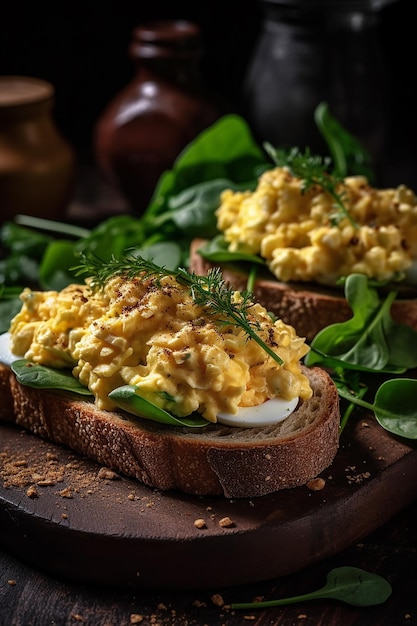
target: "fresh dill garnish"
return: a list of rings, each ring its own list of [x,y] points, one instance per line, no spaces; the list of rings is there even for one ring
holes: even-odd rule
[[[286,167],[292,175],[302,180],[302,192],[306,191],[315,185],[319,186],[332,197],[335,203],[335,211],[329,215],[332,224],[337,225],[343,218],[347,218],[354,227],[358,227],[357,223],[351,215],[345,203],[344,199],[345,193],[338,193],[337,186],[343,183],[343,178],[329,172],[331,161],[330,157],[322,157],[318,155],[312,155],[307,147],[303,154],[296,146],[287,151],[283,149],[277,149],[267,142],[263,144],[265,150],[269,155],[277,166],[282,167]]]
[[[144,279],[153,278],[157,281],[166,276],[172,276],[181,284],[189,288],[189,292],[195,304],[205,308],[209,314],[217,314],[217,323],[231,325],[243,329],[249,338],[253,340],[272,358],[282,366],[283,360],[262,339],[257,332],[260,327],[259,322],[252,321],[249,316],[249,311],[253,304],[253,294],[248,291],[241,292],[241,302],[234,302],[233,291],[223,278],[220,267],[211,268],[206,276],[195,275],[182,268],[171,270],[157,265],[148,259],[128,254],[120,258],[112,257],[107,263],[94,256],[81,254],[81,264],[73,268],[77,276],[87,274],[90,280],[89,285],[93,291],[102,290],[110,279],[116,276],[124,276],[128,281],[140,275]]]

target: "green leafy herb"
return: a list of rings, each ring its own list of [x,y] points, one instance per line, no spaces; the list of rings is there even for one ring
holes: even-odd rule
[[[368,402],[356,393],[347,390],[345,386],[337,385],[339,394],[344,399],[351,403],[373,411],[378,422],[384,429],[398,436],[410,439],[417,439],[417,407],[416,403],[417,393],[417,380],[408,378],[397,378],[388,380],[381,384],[376,393],[375,398],[373,403]]]
[[[371,410],[382,427],[396,435],[417,440],[417,410],[415,402],[417,391],[417,380],[406,378],[398,378],[398,375],[417,366],[417,332],[409,326],[395,322],[389,313],[397,292],[391,291],[382,303],[376,287],[371,287],[366,275],[352,274],[345,279],[345,297],[353,312],[353,316],[345,322],[331,325],[323,329],[314,337],[304,361],[307,366],[318,365],[328,368],[338,389],[339,396],[350,404],[342,416],[340,432],[342,432],[355,405]],[[369,402],[365,397],[373,380],[369,380],[377,374],[386,376],[391,373],[397,377],[384,381],[376,392],[374,402]],[[364,376],[369,377],[365,382]]]
[[[390,313],[392,303],[396,296],[396,291],[391,291],[382,304],[377,289],[370,287],[367,277],[362,274],[353,274],[348,276],[345,282],[345,297],[353,312],[353,316],[345,322],[331,325],[320,331],[313,339],[310,352],[305,359],[305,364],[309,366],[316,364],[332,367],[338,366],[372,372],[400,373],[417,366],[417,332],[409,326],[395,322]]]
[[[228,249],[228,244],[223,234],[218,234],[217,236],[208,241],[199,248],[198,252],[206,259],[213,262],[225,263],[226,262],[230,263],[237,262],[246,262],[266,266],[266,261],[259,256],[241,251],[231,252]]]
[[[283,167],[287,167],[291,174],[296,177],[302,179],[302,191],[305,192],[313,186],[319,186],[333,198],[335,205],[335,210],[329,217],[334,224],[338,224],[342,219],[347,218],[356,229],[358,225],[349,212],[344,202],[344,193],[338,193],[337,188],[343,183],[343,179],[335,174],[331,174],[328,172],[331,161],[330,157],[322,157],[318,155],[312,155],[307,147],[303,154],[296,146],[288,150],[274,148],[268,143],[264,143],[265,149],[277,166]]]
[[[327,102],[322,102],[316,108],[314,114],[316,125],[327,144],[334,163],[334,173],[338,176],[343,178],[349,175],[364,175],[372,183],[374,179],[374,174],[371,157],[369,153],[363,146],[360,141],[345,129],[330,113]]]
[[[64,369],[56,369],[33,363],[25,359],[18,359],[11,364],[11,369],[15,374],[18,382],[24,385],[35,388],[41,388],[56,389],[76,393],[82,395],[92,396],[91,391],[80,383],[79,380],[72,375],[71,371]]]
[[[250,320],[249,311],[253,303],[253,297],[251,293],[246,291],[241,293],[242,301],[236,304],[233,300],[233,291],[222,277],[222,273],[219,267],[210,269],[207,276],[200,276],[187,272],[183,267],[173,271],[157,265],[152,260],[127,255],[119,259],[113,257],[109,262],[104,264],[101,260],[91,256],[83,256],[83,262],[76,268],[78,275],[87,274],[91,279],[91,288],[96,289],[102,289],[108,280],[114,276],[123,276],[127,279],[131,279],[137,276],[161,278],[168,275],[173,276],[180,283],[188,287],[195,303],[207,309],[209,313],[218,315],[216,322],[223,324],[230,325],[243,329],[250,339],[254,340],[265,352],[279,364],[283,363],[282,359],[268,346],[256,332],[259,328],[259,324]]]
[[[164,424],[177,426],[196,427],[202,427],[206,426],[210,423],[197,413],[184,417],[176,417],[140,395],[140,390],[137,386],[131,385],[125,385],[114,390],[109,393],[109,398],[113,400],[118,407],[136,416]]]
[[[75,225],[53,220],[26,215],[17,215],[15,218],[15,223],[29,229],[34,229],[51,233],[55,236],[57,234],[64,235],[67,237],[80,238],[87,237],[90,232],[89,230]],[[35,237],[46,237],[46,235],[38,234],[33,235],[33,230],[26,231],[31,234],[31,238]]]
[[[180,154],[175,161],[172,168],[161,175],[149,205],[143,217],[145,224],[149,224],[152,229],[156,215],[164,214],[174,208],[179,211],[188,204],[194,214],[194,203],[190,201],[190,195],[185,191],[193,188],[192,195],[197,196],[198,185],[202,191],[207,192],[206,182],[214,184],[215,191],[208,202],[204,202],[200,210],[208,219],[208,223],[212,224],[213,212],[218,206],[221,191],[229,187],[229,183],[256,185],[259,172],[269,166],[262,150],[255,140],[246,121],[238,115],[231,114],[224,116],[199,134]],[[192,221],[187,220],[187,224],[192,225]],[[209,200],[207,195],[204,200]],[[199,224],[202,218],[200,214]]]
[[[355,567],[350,567],[346,566],[333,569],[328,573],[326,585],[315,591],[305,594],[282,599],[267,601],[244,603],[233,603],[230,605],[232,609],[250,609],[265,608],[292,604],[319,599],[333,599],[341,601],[354,606],[371,606],[384,603],[392,593],[392,589],[387,580],[380,576]]]

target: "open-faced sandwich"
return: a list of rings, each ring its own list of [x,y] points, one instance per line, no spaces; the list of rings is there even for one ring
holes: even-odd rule
[[[249,287],[264,306],[293,327],[309,341],[323,328],[331,324],[344,321],[352,315],[344,296],[342,280],[353,273],[363,274],[381,289],[397,291],[398,295],[392,307],[393,319],[417,328],[417,195],[403,184],[394,189],[378,189],[370,185],[366,177],[361,175],[338,178],[326,173],[314,157],[294,151],[288,155],[286,163],[265,171],[260,177],[256,190],[238,191],[224,190],[216,213],[219,236],[210,241],[196,239],[191,248],[190,269],[203,275],[210,267],[221,266],[225,277],[235,289],[241,290]],[[249,278],[256,268],[256,279]]]
[[[12,422],[46,439],[68,447],[147,485],[162,490],[177,489],[191,494],[254,497],[305,484],[331,464],[337,452],[340,419],[338,393],[332,380],[322,368],[303,366],[301,360],[310,349],[292,326],[272,317],[265,308],[244,294],[230,289],[216,269],[201,277],[181,269],[171,272],[139,257],[127,257],[102,265],[92,258],[82,265],[88,277],[84,284],[72,284],[60,291],[22,291],[22,310],[13,318],[9,331],[1,336],[0,373],[2,393],[1,420]]]

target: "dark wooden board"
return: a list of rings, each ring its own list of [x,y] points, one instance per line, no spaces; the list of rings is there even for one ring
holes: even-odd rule
[[[313,491],[305,487],[282,491],[262,498],[231,500],[220,497],[200,498],[173,492],[157,492],[125,477],[107,478],[100,473],[100,466],[63,448],[41,440],[11,425],[0,424],[0,543],[15,556],[45,572],[75,581],[133,588],[196,589],[241,585],[263,581],[296,572],[307,566],[341,551],[382,525],[417,497],[417,452],[412,442],[397,439],[382,429],[371,416],[363,413],[352,422],[342,437],[340,449],[332,466],[322,474],[326,484],[321,491]],[[206,527],[196,528],[195,519],[205,519]],[[221,526],[220,521],[228,516],[233,526]],[[28,488],[34,485],[37,495],[29,498]],[[24,486],[22,476],[26,472],[30,475]]]

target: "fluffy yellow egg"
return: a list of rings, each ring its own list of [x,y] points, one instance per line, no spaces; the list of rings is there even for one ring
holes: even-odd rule
[[[234,192],[227,190],[222,194],[221,203],[216,213],[218,229],[223,232],[231,251],[242,251],[259,255],[264,258],[271,272],[281,281],[309,281],[332,285],[341,277],[354,273],[362,273],[375,280],[390,280],[405,273],[417,258],[417,197],[412,190],[403,185],[395,189],[378,189],[371,187],[364,176],[347,177],[337,187],[337,192],[342,199],[350,217],[343,216],[335,222],[335,199],[318,185],[305,190],[303,180],[295,177],[285,168],[278,167],[264,173],[259,179],[257,189],[253,192]]]
[[[138,386],[139,394],[176,416],[183,417],[197,411],[210,421],[215,422],[219,413],[236,414],[239,407],[257,406],[274,397],[290,400],[298,397],[306,400],[312,394],[308,379],[302,372],[300,360],[309,350],[303,338],[298,337],[294,329],[279,320],[274,321],[262,305],[252,303],[247,314],[258,335],[282,361],[282,366],[239,327],[224,322],[219,314],[208,313],[204,307],[196,304],[188,288],[171,276],[165,276],[161,279],[117,276],[110,279],[101,290],[92,290],[89,285],[72,285],[59,292],[36,292],[26,289],[22,294],[22,309],[13,320],[10,329],[11,352],[34,362],[55,367],[71,367],[73,373],[94,395],[99,408],[111,410],[116,407],[108,395],[113,389],[128,384]],[[233,298],[236,303],[241,302],[241,295],[235,291]]]

